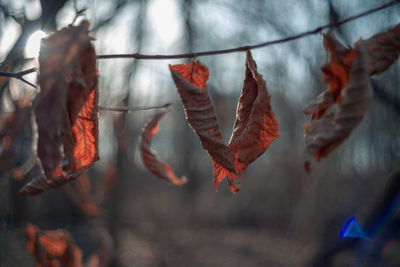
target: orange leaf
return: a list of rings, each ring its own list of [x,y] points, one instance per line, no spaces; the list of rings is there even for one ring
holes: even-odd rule
[[[229,143],[229,147],[235,156],[235,160],[236,174],[224,169],[220,164],[215,164],[214,175],[214,182],[217,189],[220,182],[227,176],[229,185],[232,192],[236,192],[240,189],[237,186],[242,183],[244,176],[243,172],[247,166],[265,152],[268,147],[279,135],[279,127],[271,108],[270,101],[270,97],[267,92],[266,83],[257,71],[257,66],[251,54],[248,50],[246,60],[246,67],[245,78],[241,95],[238,102],[236,118],[232,135]]]
[[[30,223],[28,223],[25,229],[27,236],[27,246],[32,255],[36,259],[37,266],[44,267],[57,267],[61,265],[68,267],[78,267],[82,266],[82,254],[80,250],[76,245],[69,233],[67,231],[59,230],[41,232],[38,228]]]
[[[335,148],[349,136],[351,132],[361,121],[367,109],[371,99],[372,91],[369,80],[369,75],[367,55],[363,40],[356,44],[354,64],[350,72],[349,81],[347,85],[341,92],[341,97],[342,101],[338,102],[331,113],[327,114],[320,118],[304,124],[305,152],[307,159],[305,166],[306,170],[310,171],[309,157],[314,157],[318,162],[321,157],[325,157],[331,150]]]
[[[84,21],[78,26],[69,26],[58,31],[42,41],[39,59],[40,68],[39,83],[41,90],[35,101],[35,112],[39,135],[38,144],[38,157],[37,168],[43,167],[43,175],[39,171],[37,176],[19,191],[23,194],[36,194],[62,185],[77,177],[87,170],[93,163],[99,159],[98,152],[98,91],[97,86],[98,74],[96,66],[96,54],[89,35],[89,22]],[[68,160],[63,162],[65,154]]]
[[[143,162],[146,167],[150,172],[159,177],[175,185],[184,185],[187,181],[186,177],[178,178],[174,173],[168,164],[160,162],[155,153],[150,147],[152,139],[159,129],[158,122],[169,110],[166,110],[156,114],[148,121],[143,130],[139,141],[140,143],[140,150]]]
[[[175,65],[170,66],[170,70],[178,73],[187,81],[193,85],[201,89],[206,89],[206,83],[209,77],[209,71],[207,67],[201,64],[197,61],[194,62],[192,61],[187,64],[183,64]]]
[[[196,63],[190,62],[192,63],[170,66],[171,74],[183,104],[188,122],[199,138],[202,146],[209,154],[213,161],[221,165],[232,172],[235,172],[234,157],[229,148],[224,144],[221,132],[218,124],[213,105],[209,96],[205,85],[208,78],[208,70],[206,66],[204,66],[197,62]]]

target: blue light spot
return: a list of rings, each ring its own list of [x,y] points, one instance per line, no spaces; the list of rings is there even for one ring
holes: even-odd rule
[[[359,225],[354,217],[351,217],[341,232],[340,238],[351,237],[361,238],[364,239],[368,239],[367,235],[364,232]]]

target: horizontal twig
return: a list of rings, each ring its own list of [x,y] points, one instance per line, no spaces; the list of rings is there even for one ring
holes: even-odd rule
[[[99,109],[102,110],[110,111],[123,112],[128,112],[134,111],[147,110],[161,108],[167,108],[172,105],[171,104],[171,103],[167,103],[167,104],[156,106],[138,107],[131,107],[127,106],[121,107],[108,107],[100,106]]]
[[[373,13],[399,3],[400,0],[394,0],[392,1],[380,6],[347,18],[338,22],[324,25],[308,31],[295,35],[280,39],[265,42],[254,45],[250,45],[227,49],[199,52],[178,54],[168,55],[145,55],[137,53],[133,54],[118,54],[98,55],[97,58],[100,59],[125,58],[130,58],[146,60],[160,60],[171,59],[194,58],[198,57],[241,52],[246,51],[251,49],[255,49],[269,46],[277,44],[284,43],[305,37],[307,36],[316,34],[324,30],[338,27],[344,24],[357,19]]]
[[[23,76],[31,73],[36,72],[36,68],[32,68],[19,72],[14,73],[12,72],[0,72],[0,76],[5,77],[14,78],[18,79],[27,84],[35,88],[37,88],[37,86],[35,85],[23,78]]]

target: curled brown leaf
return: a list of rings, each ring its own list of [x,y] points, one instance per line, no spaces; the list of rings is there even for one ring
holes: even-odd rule
[[[257,71],[257,66],[249,50],[246,59],[246,69],[244,82],[242,92],[238,102],[236,114],[236,119],[232,135],[229,142],[229,147],[235,156],[236,173],[233,173],[219,165],[215,164],[214,175],[214,182],[217,189],[220,182],[227,176],[228,182],[231,192],[236,192],[240,189],[238,187],[242,182],[244,178],[243,173],[247,166],[265,152],[269,146],[279,135],[279,127],[274,114],[271,108],[270,101],[270,97],[267,91],[266,82]]]
[[[233,155],[229,148],[224,144],[219,126],[216,117],[214,108],[206,88],[206,82],[208,78],[208,68],[202,65],[198,62],[192,62],[190,63],[170,66],[171,74],[183,104],[187,119],[189,123],[199,138],[202,146],[209,154],[213,162],[221,165],[225,168],[232,172],[236,172]]]
[[[140,143],[140,150],[143,162],[147,169],[152,173],[158,177],[167,181],[175,185],[184,185],[187,181],[186,177],[178,178],[174,173],[168,164],[160,162],[156,155],[154,151],[150,149],[152,139],[159,130],[158,121],[169,111],[167,110],[160,112],[155,114],[146,124],[143,130],[139,141]]]
[[[355,55],[355,59],[349,75],[349,81],[346,87],[341,90],[340,101],[338,101],[331,113],[327,114],[320,118],[312,121],[304,125],[305,151],[307,160],[305,163],[306,170],[310,171],[310,165],[309,161],[313,156],[318,162],[321,157],[326,156],[330,151],[336,147],[348,137],[353,129],[360,123],[368,107],[371,97],[372,92],[369,80],[369,74],[367,54],[364,44],[361,40],[360,42],[356,44]]]

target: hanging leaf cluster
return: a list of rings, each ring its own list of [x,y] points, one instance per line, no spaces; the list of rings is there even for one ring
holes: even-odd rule
[[[32,195],[61,186],[83,174],[99,159],[98,140],[98,76],[96,54],[89,32],[89,21],[84,21],[77,26],[69,26],[53,33],[42,41],[39,59],[38,82],[40,91],[32,103],[25,99],[14,103],[15,110],[12,114],[0,118],[0,174],[9,171],[14,178],[19,179],[29,176],[30,180],[19,193]],[[258,72],[256,64],[249,50],[246,57],[244,81],[241,95],[238,101],[233,131],[228,144],[224,143],[214,106],[207,90],[207,83],[209,76],[209,69],[197,61],[170,66],[170,71],[182,103],[188,123],[198,137],[202,146],[208,153],[214,166],[214,183],[217,189],[220,182],[226,178],[231,192],[237,192],[244,179],[246,168],[266,151],[269,146],[279,135],[279,127],[271,107],[270,98],[265,81]],[[400,52],[400,24],[391,29],[355,43],[353,48],[347,48],[329,33],[325,35],[323,44],[329,56],[328,61],[321,68],[323,80],[328,88],[302,110],[311,117],[311,121],[304,125],[305,151],[305,169],[311,171],[311,161],[314,157],[318,161],[344,141],[361,121],[368,108],[372,93],[369,77],[384,72],[397,60]],[[174,185],[184,185],[188,180],[184,177],[178,178],[169,165],[160,161],[155,152],[150,149],[151,141],[159,129],[158,122],[169,110],[164,110],[154,115],[146,124],[140,138],[140,150],[144,164],[150,172]],[[85,201],[87,213],[100,214],[99,209],[88,196],[88,190],[85,186],[87,177],[83,176],[77,188],[83,191],[77,194]]]
[[[389,30],[375,35],[365,40],[360,40],[356,42],[353,49],[346,47],[338,41],[331,34],[324,35],[324,46],[329,55],[329,60],[321,69],[324,81],[329,88],[323,92],[312,102],[303,109],[304,113],[311,116],[311,121],[304,125],[305,153],[305,170],[311,172],[311,159],[314,158],[318,161],[323,157],[325,157],[348,137],[354,128],[361,122],[363,117],[367,110],[372,97],[372,91],[369,76],[379,74],[387,70],[398,58],[400,51],[400,24]]]

